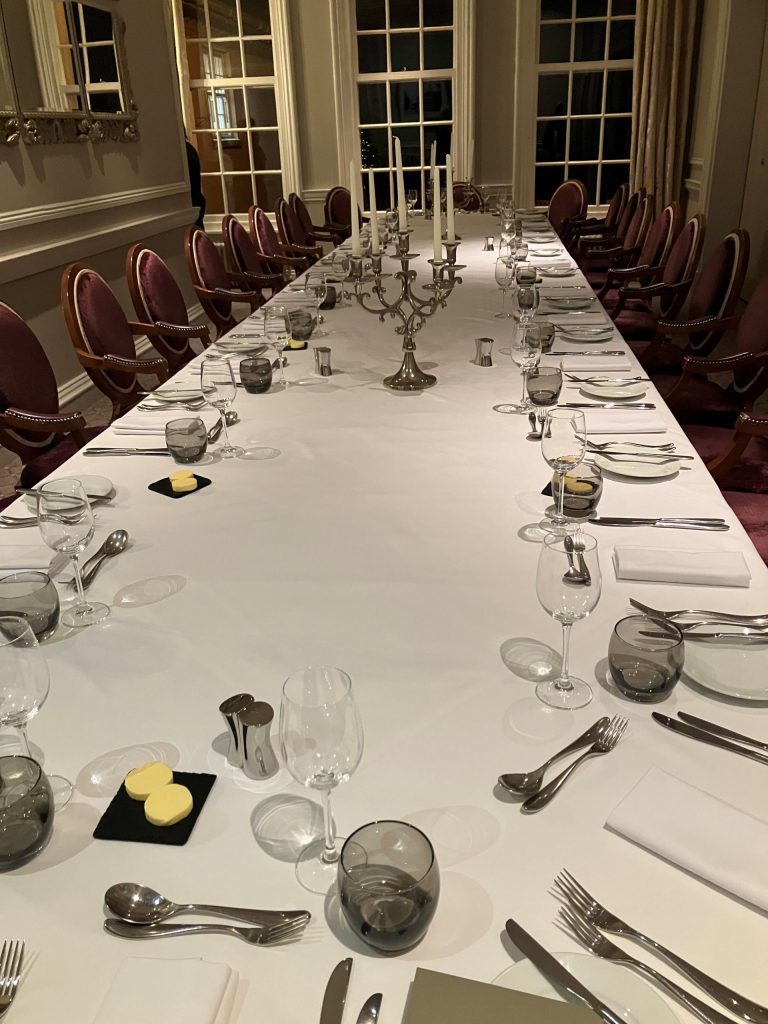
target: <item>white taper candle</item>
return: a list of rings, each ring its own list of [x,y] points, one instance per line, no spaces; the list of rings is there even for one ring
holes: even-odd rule
[[[380,249],[377,216],[377,212],[374,177],[373,170],[369,167],[368,172],[370,215],[371,243],[371,250],[374,255],[378,254]]]
[[[352,254],[356,256],[360,256],[360,231],[358,205],[358,179],[354,164],[354,160],[350,160],[349,168],[350,188],[350,208],[351,224]]]

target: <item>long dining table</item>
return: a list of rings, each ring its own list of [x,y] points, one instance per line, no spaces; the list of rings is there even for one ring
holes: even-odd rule
[[[327,976],[340,958],[354,957],[346,1020],[372,991],[383,992],[382,1024],[399,1023],[417,966],[489,982],[521,956],[503,937],[505,920],[512,916],[552,951],[580,950],[557,925],[553,878],[565,867],[610,908],[736,990],[766,1004],[766,915],[605,829],[606,817],[653,766],[765,820],[765,766],[667,732],[651,720],[651,707],[623,699],[605,676],[608,644],[615,621],[631,612],[630,595],[658,608],[709,607],[756,613],[768,610],[768,571],[652,383],[647,390],[665,429],[640,440],[671,441],[693,459],[668,479],[632,480],[606,473],[601,514],[717,516],[727,520],[729,532],[594,527],[603,571],[602,597],[592,614],[572,630],[572,670],[593,686],[593,703],[577,711],[554,710],[538,702],[526,667],[533,651],[559,650],[559,627],[537,602],[535,582],[540,545],[525,538],[549,502],[540,492],[552,476],[524,416],[500,415],[493,406],[518,400],[522,379],[507,354],[514,321],[495,318],[502,300],[493,276],[496,253],[483,251],[483,240],[498,229],[494,218],[457,215],[462,282],[417,335],[417,360],[439,379],[431,390],[401,394],[382,385],[403,357],[394,326],[351,304],[324,313],[334,374],[319,379],[309,350],[288,353],[287,385],[256,396],[238,388],[231,441],[274,457],[212,461],[198,469],[213,485],[176,501],[147,489],[174,467],[163,457],[73,457],[56,475],[103,474],[115,482],[115,499],[98,510],[93,549],[116,527],[129,531],[130,547],[105,565],[88,594],[111,605],[111,616],[100,625],[54,635],[44,646],[52,692],[28,732],[45,769],[74,781],[74,797],[56,818],[52,841],[36,860],[3,876],[0,937],[27,940],[27,968],[9,1019],[30,1024],[90,1022],[125,957],[198,958],[230,964],[240,976],[234,1021],[291,1024],[318,1021]],[[340,917],[337,896],[307,893],[297,881],[293,864],[303,842],[318,832],[319,796],[294,782],[284,766],[267,782],[252,781],[225,762],[219,703],[243,690],[275,707],[274,748],[283,681],[309,663],[337,665],[350,675],[363,724],[366,744],[359,768],[332,796],[339,836],[377,819],[402,819],[421,827],[435,844],[442,893],[432,926],[420,946],[400,956],[380,956],[357,939]],[[144,882],[177,901],[308,909],[313,919],[301,940],[272,948],[255,948],[228,936],[196,935],[140,944],[104,932],[104,891],[119,881]],[[186,846],[99,841],[92,831],[130,768],[156,758],[181,771],[213,772],[218,778]],[[629,729],[614,751],[583,766],[549,807],[529,817],[495,784],[500,773],[533,769],[603,714],[627,716]],[[752,577],[749,589],[617,581],[611,557],[616,543],[743,553]],[[659,711],[685,710],[768,741],[768,705],[710,691],[684,677]],[[411,248],[422,253],[412,266],[425,284],[432,226],[415,217]],[[95,444],[152,448],[163,438],[117,433],[113,424]],[[33,530],[0,533],[3,558],[40,539]],[[475,364],[475,337],[494,337],[493,366]],[[168,383],[195,386],[201,357]],[[670,1001],[680,1022],[695,1019]],[[626,347],[616,331],[606,348]]]

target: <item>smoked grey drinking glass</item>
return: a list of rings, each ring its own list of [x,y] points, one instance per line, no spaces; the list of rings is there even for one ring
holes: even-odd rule
[[[662,701],[671,693],[680,677],[684,663],[684,639],[680,630],[673,623],[643,615],[633,615],[622,619],[615,625],[609,644],[608,658],[611,677],[621,693],[628,698],[641,703],[652,703]]]
[[[166,423],[165,434],[166,445],[170,454],[177,463],[187,464],[197,462],[206,453],[208,440],[206,427],[204,421],[199,417],[177,418]]]
[[[60,606],[57,588],[46,572],[28,570],[7,575],[0,578],[0,616],[17,616],[26,620],[30,626],[38,642],[48,639],[55,632],[60,616]]]
[[[55,812],[53,796],[49,782],[40,765],[30,757],[17,755],[0,757],[0,872],[11,870],[24,864],[36,857],[47,845],[51,837]]]
[[[338,872],[338,886],[343,913],[352,930],[369,945],[383,952],[393,953],[410,949],[423,939],[436,911],[440,889],[439,869],[432,844],[425,834],[410,824],[400,821],[382,820],[362,826],[347,839],[342,848]]]
[[[268,391],[272,382],[272,368],[270,360],[262,356],[256,356],[243,359],[239,364],[240,380],[247,392],[253,394],[260,394]]]

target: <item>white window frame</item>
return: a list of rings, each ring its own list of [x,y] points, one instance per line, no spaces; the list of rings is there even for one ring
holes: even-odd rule
[[[475,0],[454,0],[453,32],[454,38],[454,67],[450,76],[441,70],[386,72],[358,75],[358,61],[355,0],[330,0],[332,55],[337,136],[338,182],[348,186],[350,159],[360,168],[361,160],[359,124],[358,82],[386,82],[407,81],[452,78],[453,133],[452,148],[455,180],[467,180],[472,177],[474,160],[474,65],[475,43]],[[425,30],[409,29],[389,31],[393,33],[418,31],[422,36]],[[425,126],[438,125],[442,122],[425,122]],[[397,124],[391,124],[396,135]],[[376,168],[379,173],[387,168]]]
[[[301,179],[292,52],[289,27],[288,0],[269,0],[271,35],[272,46],[274,74],[270,76],[190,80],[183,26],[182,0],[171,0],[184,122],[189,139],[195,131],[191,89],[201,87],[213,89],[214,99],[220,89],[241,89],[245,86],[263,86],[274,88],[277,119],[277,127],[258,129],[266,132],[277,131],[280,149],[281,169],[264,171],[267,175],[280,173],[282,180],[282,195],[301,191]],[[206,230],[213,234],[220,233],[222,213],[213,213],[205,217]],[[219,176],[222,183],[224,206],[228,209],[223,169],[221,165],[221,149]],[[247,211],[232,211],[243,224],[247,223]],[[248,171],[249,176],[258,172]],[[248,36],[248,40],[260,38]],[[216,143],[220,148],[220,137]]]
[[[634,60],[610,61],[603,59],[596,61],[572,61],[539,65],[539,0],[529,0],[517,5],[516,50],[515,54],[516,80],[514,112],[515,149],[514,166],[515,198],[520,205],[527,208],[534,206],[537,135],[538,81],[540,67],[545,69],[545,73],[560,73],[634,69]],[[570,120],[591,119],[600,121],[600,152],[602,152],[603,123],[606,118],[627,116],[624,114],[605,114],[605,93],[604,89],[601,113],[592,115],[568,114],[550,119],[566,121],[565,159],[556,163],[577,168],[579,164],[626,163],[626,160],[604,161],[597,160],[569,161]],[[589,19],[578,19],[577,23],[610,22],[610,17],[596,17]],[[545,24],[571,23],[571,18],[547,20]],[[596,204],[591,208],[596,211],[607,209],[607,204]],[[636,21],[636,14],[616,19]],[[569,75],[569,109],[573,75]]]

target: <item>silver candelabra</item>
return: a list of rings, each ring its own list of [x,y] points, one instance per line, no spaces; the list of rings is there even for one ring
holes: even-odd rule
[[[433,294],[422,296],[415,293],[417,271],[410,269],[410,262],[420,254],[409,252],[410,230],[397,231],[397,240],[394,258],[400,261],[401,270],[393,275],[401,284],[400,293],[393,302],[387,302],[382,281],[391,275],[382,273],[382,254],[370,255],[369,272],[364,272],[363,256],[351,256],[349,279],[353,282],[356,299],[363,309],[378,316],[382,323],[386,315],[401,320],[395,332],[403,337],[403,362],[396,373],[384,378],[384,384],[391,389],[406,391],[419,391],[435,385],[437,379],[434,375],[425,373],[419,367],[415,358],[415,335],[422,327],[426,319],[434,315],[440,307],[444,307],[455,285],[462,282],[457,273],[463,266],[456,263],[456,252],[459,242],[444,241],[446,259],[428,261],[432,268],[432,281],[423,287]],[[380,305],[366,304],[373,296],[363,287],[372,282],[372,291]]]

